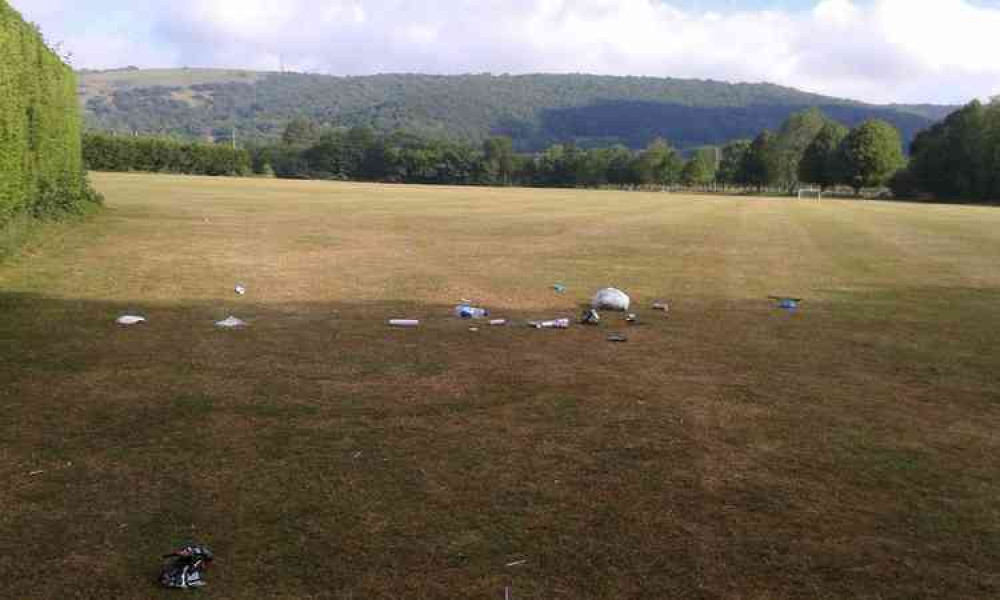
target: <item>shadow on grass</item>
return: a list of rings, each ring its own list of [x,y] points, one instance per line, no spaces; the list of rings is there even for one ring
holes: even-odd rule
[[[769,300],[674,302],[670,318],[644,309],[627,345],[607,344],[607,332],[628,327],[611,315],[600,327],[538,332],[523,326],[497,328],[452,318],[452,307],[408,302],[259,305],[250,298],[144,306],[0,293],[1,419],[0,574],[13,597],[171,597],[152,588],[158,555],[189,539],[209,543],[219,554],[209,593],[231,598],[497,598],[511,584],[517,597],[654,598],[800,597],[804,588],[814,597],[987,597],[1000,592],[995,570],[1000,532],[988,515],[997,490],[994,427],[998,422],[984,364],[970,359],[942,363],[932,382],[911,358],[925,356],[967,326],[888,302],[860,314],[834,302],[816,302],[794,315],[775,310]],[[574,299],[556,298],[550,311],[496,315],[514,319],[579,316]],[[245,330],[219,331],[212,323],[232,313],[251,323]],[[150,322],[127,329],[113,324],[117,315],[140,310]],[[419,329],[390,329],[385,322],[394,317],[423,319]]]

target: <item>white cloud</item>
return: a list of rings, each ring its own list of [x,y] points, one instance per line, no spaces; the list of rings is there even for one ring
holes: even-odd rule
[[[293,68],[338,74],[364,74],[378,72],[582,72],[706,78],[746,81],[769,81],[824,93],[873,101],[922,101],[959,102],[1000,92],[1000,8],[959,0],[822,0],[806,11],[742,9],[686,9],[668,0],[145,0],[94,0],[85,11],[77,0],[24,0],[22,10],[76,53],[80,66],[218,66],[277,69],[279,55]]]

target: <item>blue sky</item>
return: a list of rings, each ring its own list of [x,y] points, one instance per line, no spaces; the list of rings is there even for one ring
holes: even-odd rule
[[[876,102],[922,102],[959,103],[1000,93],[1000,0],[505,0],[12,0],[12,5],[41,26],[49,40],[71,53],[76,67],[105,68],[132,64],[144,67],[228,67],[276,70],[282,62],[291,69],[342,75],[387,72],[469,73],[577,72],[684,77],[753,82],[766,81],[832,95]]]

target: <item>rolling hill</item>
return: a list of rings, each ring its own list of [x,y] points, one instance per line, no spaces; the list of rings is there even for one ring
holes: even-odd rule
[[[328,126],[368,125],[379,131],[405,130],[416,134],[476,144],[491,135],[510,135],[519,150],[537,150],[553,143],[572,141],[583,147],[621,143],[637,149],[658,136],[684,149],[754,136],[764,128],[775,129],[793,112],[814,106],[850,126],[869,118],[882,118],[894,124],[907,140],[954,108],[939,106],[879,106],[813,94],[771,84],[734,84],[707,80],[581,75],[435,75],[399,74],[347,77],[308,74],[199,69],[145,70],[131,69],[80,72],[80,96],[90,128],[111,131],[167,134],[185,137],[228,137],[234,129],[242,139],[260,141],[277,138],[288,121],[301,115]]]

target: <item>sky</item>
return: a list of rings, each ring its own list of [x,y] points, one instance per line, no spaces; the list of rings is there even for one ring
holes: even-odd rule
[[[40,25],[49,42],[70,53],[76,68],[153,67],[216,67],[294,71],[356,76],[383,72],[462,73],[584,73],[696,78],[738,82],[772,82],[814,92],[872,102],[959,103],[1000,93],[1000,0],[291,0],[9,0],[27,19]]]

